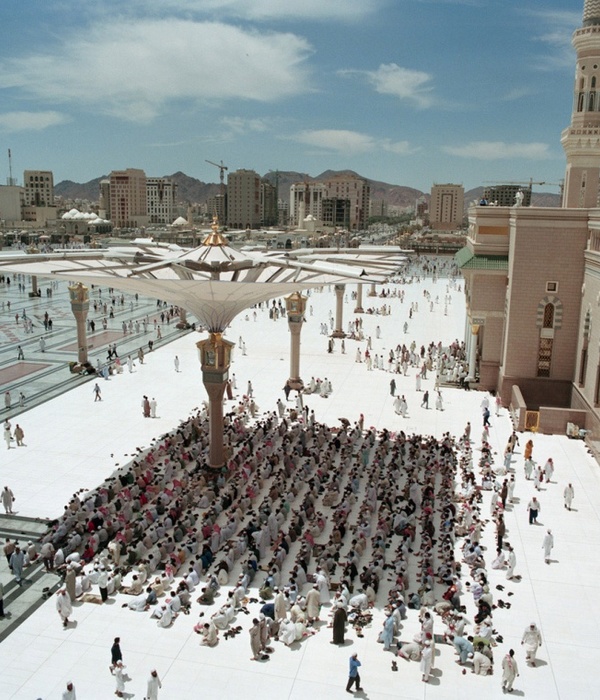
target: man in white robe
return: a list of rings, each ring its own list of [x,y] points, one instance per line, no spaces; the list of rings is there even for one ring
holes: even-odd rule
[[[315,576],[315,582],[318,588],[320,596],[320,605],[330,604],[330,593],[328,581],[327,577],[323,571],[324,570],[319,570]]]
[[[69,617],[72,613],[72,604],[66,589],[62,588],[57,593],[56,607],[62,622],[64,628],[66,628],[69,621]]]
[[[550,557],[552,549],[554,545],[554,539],[552,533],[550,529],[548,529],[543,541],[542,547],[544,551],[544,559],[546,564],[550,564]]]
[[[514,658],[514,650],[511,649],[508,654],[505,655],[502,662],[502,689],[512,693],[514,680],[519,675],[517,663]]]
[[[162,684],[159,678],[156,670],[152,670],[149,678],[147,684],[146,700],[158,700],[158,690],[162,688]]]
[[[570,482],[565,488],[563,493],[564,499],[564,507],[570,511],[572,506],[572,502],[574,498],[574,488]]]
[[[541,635],[535,623],[533,621],[524,631],[521,644],[525,647],[527,665],[535,666],[537,649],[542,643]]]
[[[306,605],[307,615],[310,622],[315,621],[319,619],[320,597],[319,591],[316,585],[306,594]]]

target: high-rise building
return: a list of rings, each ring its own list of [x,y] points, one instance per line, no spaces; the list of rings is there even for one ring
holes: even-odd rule
[[[18,186],[0,185],[0,226],[9,225],[21,221],[22,217],[22,209],[24,193],[24,189]]]
[[[429,218],[431,228],[437,230],[455,230],[461,226],[464,218],[464,186],[456,184],[434,184],[431,189],[431,193],[429,209]]]
[[[356,176],[346,176],[340,175],[324,181],[326,192],[325,197],[329,199],[342,200],[349,200],[350,204],[348,227],[353,230],[368,228],[368,220],[370,208],[370,184],[365,180]]]
[[[520,192],[523,194],[522,205],[526,207],[531,206],[531,199],[532,191],[531,186],[524,186],[516,184],[499,184],[484,188],[483,197],[490,204],[498,206],[513,206],[517,200]]]
[[[301,227],[303,221],[308,215],[312,215],[315,220],[319,221],[323,219],[322,202],[326,194],[326,189],[324,183],[317,181],[303,181],[305,182],[295,183],[290,186],[290,203],[289,213],[290,225],[294,227]]]
[[[177,217],[176,202],[177,184],[169,178],[161,178],[151,177],[146,179],[147,207],[147,212],[149,219],[149,223],[158,224],[172,224]]]
[[[111,220],[110,203],[110,179],[102,179],[100,182],[99,207],[99,216],[106,220]]]
[[[131,228],[147,226],[148,220],[146,177],[145,172],[140,169],[129,168],[125,170],[112,171],[110,175],[110,210],[113,226],[119,228]]]
[[[254,170],[240,169],[228,174],[227,187],[227,226],[231,228],[256,228],[260,226],[262,217],[261,206],[261,182],[260,177]]]
[[[262,226],[276,226],[278,222],[277,193],[277,187],[267,180],[261,182],[261,204]]]
[[[207,199],[207,214],[212,218],[216,216],[219,222],[224,223],[226,220],[226,208],[227,194],[218,194]]]
[[[54,206],[53,177],[52,171],[26,170],[24,172],[25,206],[30,207],[49,207]]]

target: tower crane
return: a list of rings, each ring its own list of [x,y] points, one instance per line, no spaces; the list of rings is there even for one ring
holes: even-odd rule
[[[213,165],[218,168],[220,172],[220,193],[223,198],[225,193],[224,176],[224,172],[229,168],[224,165],[222,160],[218,163],[205,159],[205,163],[206,162]]]
[[[497,185],[497,186],[504,185],[513,185],[526,186],[532,193],[532,186],[535,185],[540,186],[545,185],[558,187],[560,190],[561,201],[562,200],[564,185],[564,179],[556,183],[544,181],[533,181],[533,178],[531,178],[527,181],[484,181],[484,184]]]
[[[210,164],[215,166],[215,168],[219,168],[219,178],[221,181],[221,195],[222,219],[226,221],[227,215],[227,208],[225,202],[225,171],[229,169],[222,161],[219,163],[215,163],[211,160],[205,161]],[[214,213],[217,217],[219,214],[218,207],[215,199],[215,209]]]

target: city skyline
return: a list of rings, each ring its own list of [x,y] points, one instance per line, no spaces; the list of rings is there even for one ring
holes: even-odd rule
[[[564,177],[565,160],[559,132],[569,124],[572,105],[574,52],[570,43],[573,30],[581,25],[583,2],[503,3],[501,7],[482,0],[331,0],[328,4],[311,0],[292,6],[280,0],[159,0],[134,0],[125,7],[110,0],[83,11],[70,0],[37,8],[8,3],[0,10],[7,37],[0,51],[0,183],[8,177],[7,148],[13,151],[13,177],[30,168],[53,170],[56,182],[66,179],[83,182],[114,169],[137,167],[156,177],[180,170],[205,182],[218,182],[218,170],[204,160],[223,161],[230,169],[249,168],[264,173],[272,168],[317,174],[327,169],[351,169],[368,178],[428,190],[433,183],[461,182],[467,190],[490,181],[558,181]]]

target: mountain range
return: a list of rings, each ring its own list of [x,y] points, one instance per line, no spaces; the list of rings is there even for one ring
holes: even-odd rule
[[[178,186],[178,200],[191,204],[203,204],[211,197],[220,193],[220,183],[206,183],[179,171],[165,177],[172,179]],[[429,200],[429,193],[405,186],[370,180],[371,200],[384,200],[388,205],[402,208],[414,206],[415,202],[419,197],[424,196]],[[327,170],[317,176],[291,171],[268,172],[263,178],[275,185],[278,179],[279,197],[288,202],[290,186],[295,183],[327,180],[337,176],[362,176],[350,170],[335,171]],[[99,201],[100,181],[108,178],[107,174],[84,183],[78,183],[68,180],[60,181],[54,188],[55,195],[71,201],[76,200]],[[533,191],[532,200],[533,206],[554,207],[560,206],[560,194]],[[465,209],[472,201],[482,198],[483,186],[465,192]]]

